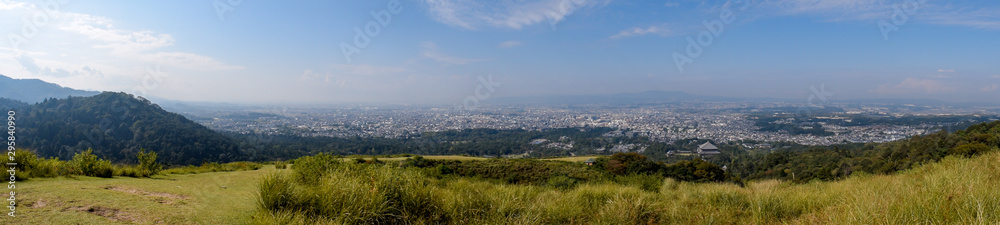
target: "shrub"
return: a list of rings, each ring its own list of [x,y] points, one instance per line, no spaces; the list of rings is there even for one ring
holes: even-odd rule
[[[157,152],[147,152],[143,149],[141,149],[137,156],[139,164],[137,169],[145,175],[142,177],[146,177],[157,174],[162,170],[162,166],[156,162],[157,158]]]
[[[644,175],[632,174],[634,175],[620,176],[616,176],[614,181],[620,184],[628,186],[633,186],[645,191],[655,192],[659,191],[661,186],[664,182],[663,177],[656,175]]]
[[[329,170],[340,164],[342,164],[340,159],[330,155],[321,153],[315,156],[307,156],[297,159],[295,164],[292,167],[294,171],[293,175],[293,179],[298,182],[308,184],[314,184],[318,183],[319,179],[323,175]]]
[[[32,173],[37,164],[39,160],[37,156],[34,152],[22,149],[14,151],[14,163],[17,163],[17,170],[15,174],[15,180],[25,180],[31,177],[34,177]],[[4,157],[0,157],[0,164],[5,166],[12,161],[10,161],[9,155],[5,155]],[[3,181],[10,181],[9,174],[4,175],[0,177],[3,177]]]
[[[135,166],[119,165],[115,165],[114,168],[114,176],[122,176],[139,178],[142,177],[147,177],[150,175],[141,169],[140,169]]]
[[[31,171],[31,177],[45,178],[61,176],[68,176],[72,175],[71,165],[65,161],[62,161],[57,158],[51,158],[47,159],[38,159],[36,164],[32,166]]]
[[[73,159],[69,162],[77,169],[76,173],[81,175],[99,177],[109,178],[113,176],[115,171],[109,160],[103,160],[92,154],[93,150],[89,149],[85,151],[74,155]]]
[[[991,148],[985,144],[981,143],[971,143],[969,144],[963,144],[958,146],[954,148],[953,153],[964,156],[972,156],[987,152]]]

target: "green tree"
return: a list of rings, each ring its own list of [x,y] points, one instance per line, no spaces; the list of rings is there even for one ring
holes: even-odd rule
[[[103,160],[94,155],[92,148],[85,151],[74,155],[73,159],[71,161],[71,165],[78,169],[78,174],[89,176],[109,178],[113,176],[114,170],[109,160]]]
[[[157,156],[157,152],[147,152],[141,148],[137,156],[139,163],[138,168],[149,175],[146,176],[150,176],[158,174],[162,169],[162,165],[156,162]]]

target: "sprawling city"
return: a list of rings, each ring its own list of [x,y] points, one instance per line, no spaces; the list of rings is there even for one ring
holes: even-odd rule
[[[682,139],[704,139],[720,142],[747,140],[762,142],[793,142],[805,145],[826,145],[846,143],[882,143],[935,132],[945,127],[969,121],[958,119],[946,122],[927,121],[903,125],[878,123],[844,126],[822,122],[808,123],[801,127],[830,131],[833,135],[792,134],[780,131],[762,131],[755,124],[754,116],[763,113],[791,115],[788,119],[772,122],[798,124],[795,119],[810,118],[849,121],[852,117],[889,118],[968,115],[974,120],[985,121],[1000,115],[1000,108],[978,107],[961,108],[949,107],[919,107],[919,111],[909,110],[890,110],[891,104],[848,104],[811,107],[803,104],[765,103],[699,102],[639,106],[621,105],[580,105],[558,107],[526,105],[482,106],[472,110],[413,106],[383,105],[328,107],[295,107],[281,106],[268,108],[246,107],[242,111],[224,110],[191,114],[194,121],[216,130],[265,134],[288,134],[308,136],[403,138],[430,132],[484,128],[506,130],[514,129],[537,130],[558,128],[603,127],[615,128],[608,135],[630,135],[643,136],[659,142],[671,142]],[[837,113],[819,113],[826,107],[844,109]],[[792,109],[783,111],[774,109]]]
[[[0,224],[247,224],[251,225],[544,224],[782,225],[791,224],[1000,224],[1000,1],[946,0],[458,0],[136,1],[0,0],[0,113],[6,114],[4,170]]]

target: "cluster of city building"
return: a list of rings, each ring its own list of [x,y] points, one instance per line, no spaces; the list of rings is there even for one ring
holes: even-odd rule
[[[840,126],[832,124],[819,124],[815,129],[825,129],[835,135],[819,136],[804,134],[792,135],[787,132],[760,131],[751,117],[756,113],[778,108],[794,108],[795,105],[783,103],[750,103],[698,102],[690,103],[636,105],[596,105],[542,106],[524,105],[482,106],[473,111],[460,111],[446,107],[428,107],[392,105],[282,108],[282,110],[256,110],[249,114],[245,111],[222,111],[194,116],[196,121],[213,129],[247,133],[272,134],[287,134],[308,136],[401,138],[418,136],[422,133],[481,128],[539,130],[555,128],[607,127],[616,129],[609,136],[621,135],[644,136],[654,141],[669,142],[674,140],[694,138],[711,140],[717,143],[741,140],[752,140],[762,142],[794,142],[806,145],[825,145],[856,142],[887,142],[936,131],[945,124],[894,125],[880,124],[870,124],[854,126]],[[857,114],[877,116],[908,116],[898,112],[891,112],[889,108],[880,106],[837,106],[845,110],[839,114]],[[971,112],[928,107],[923,113],[950,114]],[[788,110],[803,116],[831,116],[802,114],[804,110]]]

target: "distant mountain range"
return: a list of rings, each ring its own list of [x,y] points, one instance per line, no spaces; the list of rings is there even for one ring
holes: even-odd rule
[[[64,87],[51,83],[36,79],[14,79],[0,74],[0,97],[16,100],[28,103],[37,103],[49,98],[65,98],[69,96],[93,96],[101,93],[94,91],[85,91]]]
[[[590,95],[553,95],[522,97],[510,97],[491,99],[483,102],[487,104],[536,104],[559,105],[600,104],[646,104],[692,102],[778,102],[807,104],[806,97],[800,99],[759,97],[731,97],[698,95],[673,91],[645,91],[644,92]],[[830,100],[836,103],[861,104],[912,104],[930,106],[969,106],[996,105],[988,103],[966,102],[960,103],[926,99],[849,99],[845,100]]]

